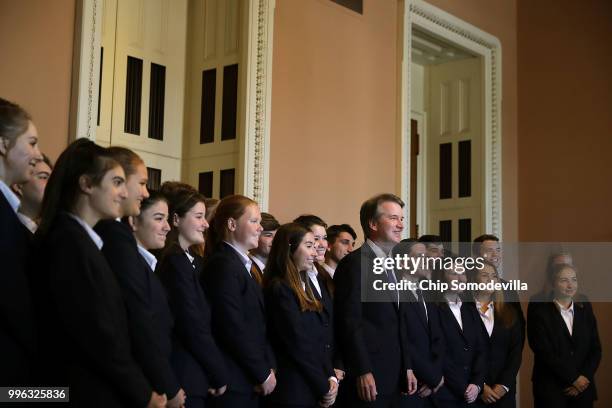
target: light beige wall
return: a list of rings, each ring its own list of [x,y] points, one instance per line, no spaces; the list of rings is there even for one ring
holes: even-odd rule
[[[396,183],[395,164],[396,101],[398,85],[396,68],[397,58],[397,3],[393,1],[364,0],[364,15],[359,15],[328,0],[278,0],[275,11],[272,95],[270,180],[270,211],[282,221],[289,221],[301,213],[313,212],[330,223],[350,223],[359,231],[358,210],[363,199],[380,192],[394,191]]]
[[[612,116],[610,112],[612,104],[612,54],[609,41],[612,36],[612,3],[605,0],[594,0],[582,3],[569,0],[518,0],[518,39],[519,153],[517,163],[519,170],[519,236],[522,241],[612,241],[612,220],[609,209],[612,200],[610,154],[612,150]],[[603,350],[603,358],[596,377],[599,396],[598,407],[609,407],[612,402],[612,360],[612,327],[609,317],[612,313],[612,303],[594,304]],[[523,378],[528,379],[531,368],[532,355],[529,350],[524,353]],[[531,383],[524,380],[523,389],[525,398],[531,394]],[[524,399],[522,407],[532,407],[530,403]]]
[[[348,221],[358,226],[358,207],[365,198],[380,191],[396,191],[396,156],[394,152],[398,129],[396,125],[399,85],[397,68],[398,60],[398,2],[394,0],[364,0],[364,15],[351,12],[327,0],[278,0],[275,13],[270,172],[270,210],[285,221],[300,213],[308,211],[316,213],[331,223]],[[502,70],[503,104],[502,115],[503,153],[503,217],[504,239],[510,242],[518,238],[517,136],[516,55],[516,0],[501,1],[469,0],[459,2],[448,0],[435,0],[429,2],[499,38],[503,46]]]
[[[42,151],[55,160],[68,143],[68,126],[71,80],[75,9],[75,0],[0,0],[0,55],[2,59],[0,66],[0,96],[20,104],[31,114],[40,134]]]

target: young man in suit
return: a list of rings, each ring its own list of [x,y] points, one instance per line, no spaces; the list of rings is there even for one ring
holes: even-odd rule
[[[400,198],[392,194],[382,194],[373,197],[363,203],[360,212],[360,219],[366,241],[359,249],[346,256],[339,264],[334,277],[335,291],[335,325],[337,340],[346,368],[346,374],[342,404],[351,407],[397,407],[400,403],[400,392],[416,393],[416,379],[411,369],[411,362],[403,340],[401,325],[399,292],[392,290],[377,294],[373,282],[381,280],[387,283],[397,283],[394,270],[387,270],[381,274],[374,274],[374,259],[388,256],[393,246],[400,242],[404,219],[402,209],[404,204]]]

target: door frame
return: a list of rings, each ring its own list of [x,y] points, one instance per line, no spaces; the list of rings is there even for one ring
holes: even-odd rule
[[[501,43],[498,38],[422,0],[405,0],[401,34],[402,38],[401,85],[400,145],[399,170],[400,194],[405,203],[404,215],[407,220],[411,210],[409,201],[410,161],[410,120],[412,116],[412,103],[410,99],[412,32],[413,27],[429,32],[470,51],[481,58],[483,62],[484,92],[484,131],[483,143],[484,147],[483,184],[483,211],[484,217],[482,224],[486,232],[494,234],[502,240],[502,148],[501,115],[502,87],[501,58],[502,54]]]
[[[263,211],[267,210],[269,195],[269,175],[272,60],[274,11],[276,0],[248,0],[248,37],[245,58],[247,68],[246,83],[246,125],[243,132],[238,138],[240,144],[237,188],[239,192],[254,199]],[[70,138],[84,137],[96,141],[96,127],[98,100],[101,33],[103,6],[104,0],[81,0],[76,2],[75,35],[73,54],[73,67],[70,114]]]

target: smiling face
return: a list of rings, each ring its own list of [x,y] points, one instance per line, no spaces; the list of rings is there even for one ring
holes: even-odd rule
[[[42,159],[42,156],[38,146],[38,134],[35,125],[30,121],[27,130],[12,142],[5,138],[0,138],[0,152],[4,159],[5,173],[5,183],[9,185],[17,183],[19,184],[28,182],[32,175],[36,161]]]
[[[124,216],[137,216],[140,212],[140,206],[143,200],[150,196],[146,187],[148,179],[147,171],[145,166],[142,162],[135,166],[135,173],[131,174],[127,177],[126,185],[128,193],[127,199],[123,202],[122,211]]]
[[[313,232],[307,232],[304,236],[299,244],[297,248],[292,255],[292,259],[296,266],[299,271],[308,271],[312,268],[317,257],[317,251],[315,245],[315,240]]]
[[[379,217],[377,219],[370,221],[370,228],[372,232],[374,240],[386,244],[392,245],[398,243],[401,239],[401,235],[404,228],[403,224],[404,220],[402,208],[398,203],[387,201],[380,204],[378,210]]]
[[[125,175],[123,170],[120,166],[116,166],[105,173],[99,185],[86,187],[82,190],[89,195],[89,205],[99,219],[112,219],[120,217],[122,205],[127,196],[127,190],[125,184]]]
[[[326,231],[324,227],[320,225],[314,225],[310,228],[313,234],[317,256],[317,262],[324,262],[325,258],[325,254],[327,250],[328,246],[327,236]]]
[[[46,186],[52,170],[44,161],[38,160],[34,168],[34,171],[32,176],[28,182],[20,185],[16,185],[17,188],[21,197],[21,205],[33,209],[38,212],[42,203]]]
[[[482,283],[497,282],[498,280],[497,272],[493,266],[485,264],[483,268],[477,271],[476,271],[474,279],[476,283]],[[492,295],[494,292],[494,290],[484,290],[479,292],[484,295]]]
[[[168,222],[168,204],[163,200],[159,200],[141,212],[139,216],[134,218],[134,235],[141,246],[148,250],[155,249],[159,249],[164,247],[166,241],[166,237],[170,229]]]
[[[260,235],[263,229],[260,224],[261,220],[261,214],[259,208],[256,204],[250,204],[245,209],[244,213],[236,220],[232,218],[228,219],[228,228],[230,232],[231,239],[244,250],[248,251],[257,247],[258,245]]]
[[[498,241],[490,240],[486,240],[482,242],[480,249],[480,255],[488,261],[497,267],[499,267],[502,258],[502,254],[501,245]]]
[[[185,250],[191,246],[204,243],[204,233],[209,225],[205,218],[206,209],[204,202],[199,201],[182,217],[178,217],[175,213],[174,226],[178,229],[179,235],[179,242],[181,247]]]
[[[568,299],[573,298],[576,293],[578,288],[578,284],[576,272],[572,267],[566,267],[559,271],[554,280],[553,289],[555,298],[560,299]]]

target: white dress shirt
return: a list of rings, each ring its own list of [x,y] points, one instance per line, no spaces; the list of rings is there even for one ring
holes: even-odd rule
[[[24,214],[19,212],[17,212],[17,216],[24,226],[33,234],[35,233],[38,228],[38,224],[31,219],[31,218]]]
[[[92,240],[99,250],[101,250],[103,246],[103,241],[101,237],[95,232],[91,226],[90,226],[83,220],[79,217],[74,214],[70,213],[67,213],[75,220],[84,228],[86,232]]]
[[[460,298],[458,297],[457,296],[456,300],[451,300],[447,298],[446,299],[449,307],[460,327],[463,330],[461,311],[462,302]]]
[[[250,257],[255,263],[263,274],[265,267],[266,266],[265,261],[255,254],[252,254]],[[250,273],[250,268],[249,271]]]
[[[481,319],[484,324],[486,329],[489,337],[493,334],[492,333],[494,326],[494,304],[491,300],[486,306],[486,309],[483,313],[483,305],[480,301],[476,301],[476,306]]]
[[[570,306],[566,308],[563,306],[555,299],[554,301],[565,323],[571,336],[573,333],[574,307],[573,300],[570,305]]]
[[[20,200],[18,196],[1,180],[0,181],[0,193],[2,193],[15,213],[17,214],[20,203]]]
[[[155,256],[143,247],[142,246],[138,244],[137,247],[139,253],[145,260],[153,272],[154,272],[157,264],[157,260]]]
[[[384,252],[378,245],[368,238],[365,242],[370,246],[377,258],[386,258],[390,256],[390,254],[385,254]],[[385,271],[389,279],[396,283],[398,282],[397,278],[393,269],[386,269],[385,267]],[[399,292],[400,291],[396,290],[396,303],[399,308]]]
[[[318,274],[318,272],[315,266],[313,264],[313,268],[308,271],[307,272],[308,277],[318,293],[321,298],[322,296],[321,289],[317,278]]]
[[[251,270],[252,262],[253,262],[251,258],[247,254],[242,252],[236,247],[230,243],[226,241],[224,241],[225,243],[235,250],[235,251],[240,257],[244,266],[245,266],[246,270],[251,277],[252,277]]]

